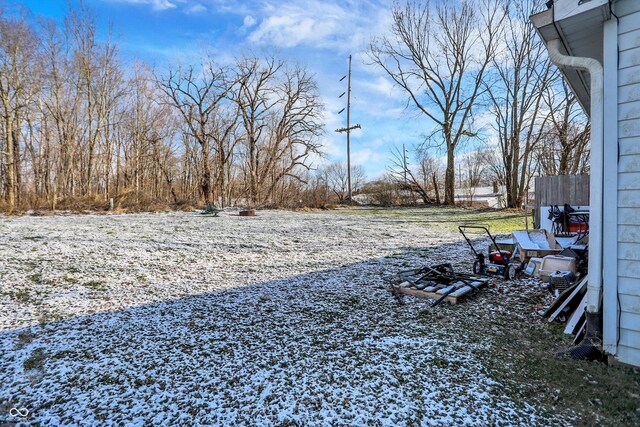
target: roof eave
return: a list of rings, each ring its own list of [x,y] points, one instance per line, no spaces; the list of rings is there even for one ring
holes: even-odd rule
[[[545,11],[532,15],[530,19],[545,45],[551,40],[560,39],[564,48],[564,54],[572,56],[585,56],[594,58],[602,61],[602,25],[598,25],[610,18],[610,8],[608,0],[593,0],[579,4],[576,0],[556,0],[556,4]],[[560,70],[585,111],[589,115],[590,95],[590,86],[588,73],[580,70],[565,68],[561,68]]]

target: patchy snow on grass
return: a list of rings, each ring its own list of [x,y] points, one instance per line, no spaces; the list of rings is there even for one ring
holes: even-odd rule
[[[13,421],[8,408],[29,408],[24,424],[63,425],[363,425],[384,426],[439,425],[566,425],[567,421],[545,412],[536,401],[515,401],[504,395],[500,384],[493,380],[477,354],[491,347],[491,335],[469,339],[460,325],[447,319],[416,320],[417,300],[399,307],[383,287],[382,275],[417,266],[452,260],[469,268],[470,252],[451,229],[395,216],[259,211],[257,217],[245,218],[227,214],[214,218],[190,213],[2,218],[0,232],[0,421]],[[455,307],[461,314],[481,304],[481,298]]]

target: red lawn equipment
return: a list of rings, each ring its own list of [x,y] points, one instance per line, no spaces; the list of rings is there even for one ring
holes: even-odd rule
[[[516,274],[516,267],[510,263],[512,256],[511,251],[501,250],[495,239],[490,233],[488,228],[483,226],[461,225],[458,229],[469,245],[476,258],[473,265],[473,273],[491,276],[500,276],[507,280],[514,278]],[[465,233],[468,230],[482,230],[488,235],[493,244],[494,250],[489,252],[488,256],[481,252],[476,251],[472,243]]]

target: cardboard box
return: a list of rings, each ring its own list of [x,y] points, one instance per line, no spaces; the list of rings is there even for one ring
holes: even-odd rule
[[[548,255],[553,255],[557,254],[563,250],[556,240],[553,234],[544,229],[536,230],[517,230],[512,233],[517,249],[516,251],[520,261],[525,262],[532,258],[542,258]]]

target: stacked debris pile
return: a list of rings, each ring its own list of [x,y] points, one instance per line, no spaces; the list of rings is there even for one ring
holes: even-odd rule
[[[584,277],[583,279],[571,285],[561,292],[555,300],[542,314],[550,322],[558,322],[566,324],[564,332],[567,334],[575,335],[574,344],[580,342],[584,336],[586,323],[585,308],[586,310],[586,298],[588,278]]]
[[[444,301],[456,304],[463,298],[475,295],[478,291],[489,284],[489,278],[455,271],[450,263],[431,266],[427,266],[417,269],[404,271],[394,276],[388,276],[384,278],[388,285],[388,289],[400,303],[404,295],[433,300],[432,307]]]

